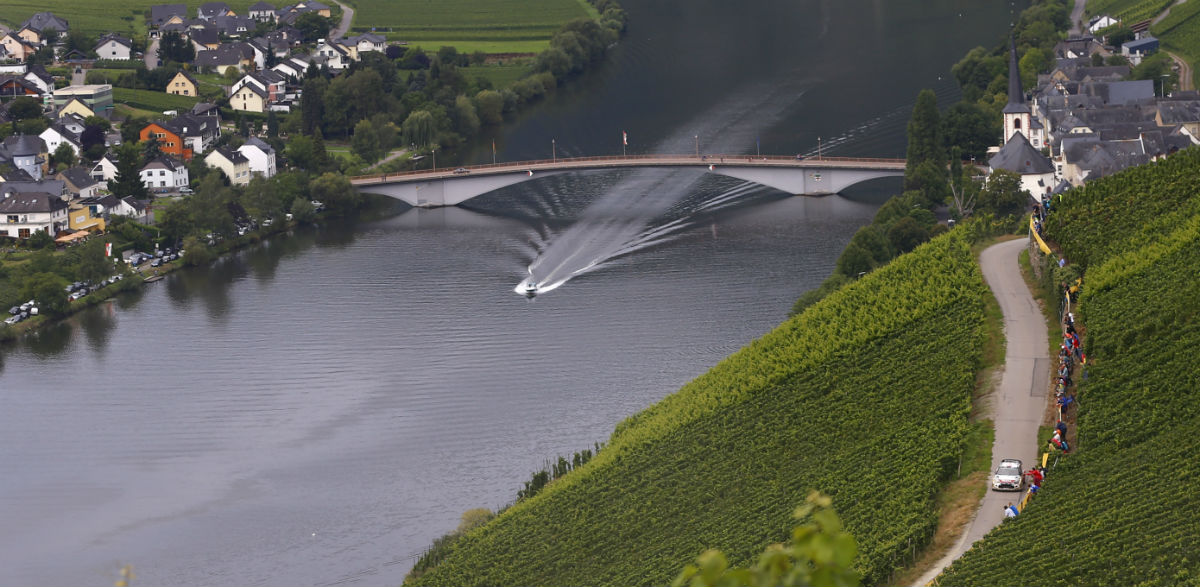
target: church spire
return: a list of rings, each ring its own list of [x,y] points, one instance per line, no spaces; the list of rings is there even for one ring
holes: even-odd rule
[[[1006,113],[1025,112],[1029,112],[1028,108],[1025,103],[1020,77],[1015,39],[1010,36],[1010,52],[1008,98],[1008,103],[1003,111]]]

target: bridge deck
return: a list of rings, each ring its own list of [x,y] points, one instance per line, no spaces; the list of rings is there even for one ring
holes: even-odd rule
[[[640,167],[735,166],[741,168],[757,167],[784,168],[843,169],[894,171],[904,171],[905,159],[828,157],[798,159],[794,156],[769,156],[719,155],[641,155],[562,158],[466,166],[467,171],[457,173],[452,169],[423,170],[363,176],[352,178],[351,183],[359,186],[385,183],[392,184],[471,176],[507,174],[522,172],[631,168]]]

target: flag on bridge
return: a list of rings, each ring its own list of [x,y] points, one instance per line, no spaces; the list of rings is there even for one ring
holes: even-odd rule
[[[628,146],[627,133],[624,131],[623,130],[622,135],[623,146]]]

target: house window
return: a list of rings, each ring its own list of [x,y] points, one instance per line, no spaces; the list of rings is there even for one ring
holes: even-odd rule
[[[1014,121],[1014,129],[1018,129],[1018,131],[1021,127],[1021,119],[1019,118],[1015,118]]]
[[[7,218],[7,223],[15,223],[19,222],[19,219],[17,215],[8,215]]]
[[[30,238],[31,234],[31,230],[27,228],[18,229],[18,238],[22,239],[26,239]]]
[[[160,177],[165,176],[165,171],[160,169],[159,174]]]

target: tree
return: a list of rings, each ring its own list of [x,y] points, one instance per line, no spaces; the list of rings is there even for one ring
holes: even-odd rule
[[[1030,47],[1021,58],[1019,62],[1019,70],[1023,88],[1033,88],[1036,84],[1038,74],[1051,68],[1054,64],[1054,55],[1051,50],[1034,47]]]
[[[888,230],[888,239],[899,253],[907,253],[929,239],[929,231],[910,215],[896,221]]]
[[[22,299],[36,300],[40,314],[61,315],[67,308],[68,301],[66,295],[65,288],[68,282],[57,274],[46,272],[36,273],[25,279],[21,292]]]
[[[997,142],[1002,131],[1000,117],[989,112],[974,102],[960,101],[949,108],[942,119],[942,132],[946,145],[960,147],[963,156],[980,158],[981,162],[986,155],[988,148]]]
[[[132,196],[136,199],[148,199],[149,194],[140,177],[140,170],[142,165],[141,156],[137,143],[124,143],[116,149],[118,160],[116,164],[117,170],[116,176],[108,182],[108,190],[119,198]]]
[[[319,39],[324,39],[328,38],[328,34],[332,27],[330,19],[326,18],[315,12],[307,12],[302,14],[297,18],[294,26],[299,30],[305,42],[314,43]]]
[[[110,259],[105,255],[105,242],[98,239],[93,239],[79,247],[79,261],[75,271],[80,280],[87,282],[98,282],[113,273],[113,265]]]
[[[991,174],[978,197],[978,203],[976,207],[977,212],[991,213],[997,216],[1007,216],[1020,214],[1024,211],[1030,198],[1029,193],[1021,188],[1021,179],[1019,175],[1013,172],[1005,170],[996,170]]]
[[[105,142],[106,139],[105,132],[101,126],[97,125],[87,124],[80,136],[80,140],[83,156],[93,160],[97,160],[103,156],[107,149]]]
[[[459,134],[466,136],[472,136],[476,134],[480,127],[480,121],[474,104],[469,98],[464,95],[460,95],[455,98],[454,118],[456,122],[456,129]]]
[[[275,110],[269,110],[267,116],[267,134],[268,138],[276,138],[279,134],[279,122]]]
[[[77,29],[72,29],[66,34],[63,43],[63,49],[64,53],[68,53],[72,51],[77,51],[83,54],[91,54],[95,46],[95,40],[82,31]]]
[[[142,154],[143,160],[149,162],[162,156],[161,145],[156,136],[152,135],[143,143],[143,150]]]
[[[829,497],[813,492],[795,512],[794,517],[800,524],[794,527],[789,545],[774,544],[767,547],[754,566],[747,568],[729,568],[726,557],[718,550],[709,550],[698,556],[696,565],[688,565],[672,583],[672,587],[857,587],[861,580],[853,565],[857,552],[857,544],[853,536],[844,529]]]
[[[907,163],[906,172],[910,172],[923,162],[929,161],[940,167],[945,165],[945,155],[936,97],[933,91],[926,89],[919,93],[907,128],[908,144],[906,153]]]
[[[310,135],[320,128],[325,113],[324,94],[329,82],[321,77],[310,77],[304,82],[301,97],[301,107],[302,133]]]
[[[317,156],[315,151],[313,139],[310,137],[301,135],[294,137],[289,140],[285,150],[285,155],[292,166],[301,169],[310,169],[314,167]]]
[[[358,207],[361,202],[361,197],[344,175],[335,173],[325,173],[310,182],[309,190],[312,198],[324,204],[331,214],[336,216],[343,215]]]
[[[74,150],[68,142],[64,141],[59,145],[51,155],[51,159],[50,164],[52,168],[56,168],[60,166],[64,168],[70,167],[74,165],[76,161],[76,155]]]
[[[859,244],[850,244],[843,251],[837,260],[836,267],[837,272],[848,277],[853,278],[857,277],[862,273],[870,271],[874,266],[874,262],[871,252]]]
[[[503,122],[504,102],[502,94],[494,90],[483,90],[478,93],[475,98],[476,109],[481,123],[487,125],[497,125]]]
[[[43,117],[43,112],[42,107],[39,101],[28,96],[21,96],[12,100],[9,104],[7,112],[10,118],[17,121]]]
[[[420,149],[432,144],[435,137],[436,129],[433,115],[427,110],[417,110],[407,117],[402,126],[403,142],[415,146]]]
[[[290,210],[294,220],[301,224],[310,224],[316,219],[316,210],[308,199],[301,197],[297,197],[292,202]]]
[[[354,127],[354,132],[351,143],[352,151],[368,163],[373,163],[381,157],[381,147],[378,134],[373,124],[368,120],[365,119],[358,122]]]
[[[37,250],[47,249],[54,246],[54,240],[53,236],[43,230],[39,230],[32,233],[28,240],[28,244],[30,248]]]
[[[919,191],[927,202],[931,204],[940,204],[945,202],[950,194],[946,179],[945,164],[939,164],[930,160],[926,160],[913,167],[910,162],[904,187],[906,191]]]
[[[195,57],[195,49],[191,42],[185,39],[177,32],[171,31],[164,34],[159,42],[158,57],[164,63],[172,62],[177,63],[189,63],[193,61]]]

